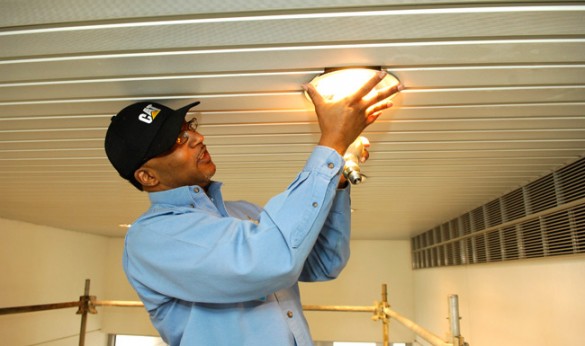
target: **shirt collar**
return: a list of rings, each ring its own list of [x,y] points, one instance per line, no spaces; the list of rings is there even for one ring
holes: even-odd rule
[[[185,206],[192,205],[203,199],[221,199],[221,191],[222,183],[213,181],[209,184],[208,195],[203,188],[197,185],[188,186],[184,186],[168,190],[155,192],[150,192],[148,195],[152,204],[167,204],[179,206]]]

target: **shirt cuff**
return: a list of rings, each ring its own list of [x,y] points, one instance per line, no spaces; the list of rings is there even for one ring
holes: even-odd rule
[[[331,178],[340,174],[342,170],[344,165],[344,161],[342,157],[339,153],[333,149],[325,146],[316,146],[308,159],[304,171],[316,171]]]

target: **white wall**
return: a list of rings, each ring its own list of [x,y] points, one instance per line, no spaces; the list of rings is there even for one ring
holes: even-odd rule
[[[143,307],[120,308],[112,307],[104,307],[99,310],[103,317],[102,324],[102,328],[105,333],[118,334],[145,335],[150,335],[157,336],[158,334],[150,322],[147,312]],[[124,273],[122,265],[122,259],[124,244],[124,239],[118,238],[110,238],[108,246],[106,288],[104,294],[104,299],[110,300],[139,301],[138,296],[128,282]]]
[[[524,346],[573,345],[581,343],[585,317],[585,255],[411,271],[409,241],[351,241],[352,256],[347,268],[337,280],[324,283],[302,284],[303,303],[308,304],[333,305],[371,305],[380,298],[381,283],[387,283],[391,307],[442,337],[448,332],[447,310],[447,296],[454,293],[460,296],[462,333],[472,346]],[[92,279],[91,293],[100,299],[123,300],[138,300],[123,274],[121,263],[123,239],[96,236],[8,220],[0,219],[0,307],[4,307],[74,301],[83,293],[85,278]],[[2,345],[21,346],[26,345],[77,346],[80,320],[74,309],[0,316],[0,340]],[[306,312],[316,340],[381,341],[381,323],[371,321],[369,313],[325,312]],[[87,346],[103,346],[106,342],[105,333],[156,334],[143,308],[99,308],[99,315],[89,315]],[[390,336],[395,342],[412,340],[412,335],[397,323],[392,321]]]
[[[0,307],[6,307],[76,301],[83,294],[85,278],[91,279],[91,295],[95,295],[99,300],[138,300],[137,296],[128,283],[122,269],[121,263],[124,240],[120,238],[110,238],[74,232],[4,219],[0,219],[0,276],[2,280],[0,287]],[[414,315],[412,272],[410,268],[409,246],[407,241],[351,241],[352,254],[350,262],[339,279],[329,282],[302,285],[303,303],[308,304],[335,305],[373,305],[374,301],[381,299],[381,283],[388,284],[390,302],[395,309],[407,315]],[[74,308],[60,310],[0,316],[0,344],[15,346],[32,345],[59,346],[73,346],[78,344],[80,317]],[[314,338],[321,340],[368,341],[382,341],[381,322],[372,322],[370,313],[307,312]],[[157,335],[143,308],[122,308],[98,307],[98,315],[89,315],[86,346],[105,346],[107,333],[117,333]],[[412,340],[412,335],[397,324],[393,324],[391,334],[393,341]]]
[[[8,307],[76,301],[84,292],[85,279],[91,279],[91,295],[102,295],[104,285],[105,258],[107,247],[107,238],[3,219],[0,219],[0,275],[1,279],[0,290],[0,307]],[[13,346],[34,345],[59,346],[69,346],[78,345],[78,336],[80,328],[80,316],[76,314],[76,307],[68,309],[0,316],[0,344]],[[106,345],[106,336],[100,332],[101,316],[89,315],[87,328],[86,345]]]
[[[332,281],[320,283],[307,283],[301,284],[302,299],[303,304],[316,305],[344,305],[373,306],[375,301],[381,301],[381,287],[383,283],[387,284],[388,290],[388,300],[392,309],[407,317],[414,318],[414,291],[410,255],[410,241],[367,241],[351,241],[351,255],[349,263],[338,279]],[[374,341],[381,342],[383,338],[381,321],[373,322],[370,313],[338,312],[316,312],[306,312],[314,340],[326,341]],[[410,331],[395,322],[390,323],[390,342],[412,342],[414,336]]]
[[[452,294],[459,294],[461,321],[461,333],[472,346],[538,346],[579,345],[584,343],[585,311],[585,255],[559,257],[466,266],[418,270],[414,271],[416,321],[443,337],[449,328],[445,318],[448,314],[447,295]]]

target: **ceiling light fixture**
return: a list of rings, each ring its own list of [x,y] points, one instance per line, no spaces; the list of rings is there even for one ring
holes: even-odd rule
[[[323,74],[316,77],[310,82],[315,88],[321,96],[330,101],[336,101],[352,95],[362,86],[383,69],[380,67],[345,67],[343,68],[326,68]],[[359,165],[360,159],[365,147],[369,147],[369,141],[365,136],[359,136],[348,148],[344,156],[345,163],[343,173],[346,179],[352,184],[361,184],[366,176],[362,173]],[[367,100],[376,97],[378,91],[387,89],[399,84],[398,79],[391,74],[388,74],[362,99]],[[391,99],[394,95],[385,99],[378,102],[385,102]],[[311,100],[306,90],[304,95]]]
[[[360,87],[369,80],[377,73],[383,69],[380,67],[344,67],[342,68],[326,68],[322,74],[316,77],[310,82],[317,90],[321,95],[333,101],[346,97],[354,93]],[[368,99],[374,97],[378,90],[384,89],[399,84],[398,79],[391,74],[387,74],[383,80],[368,94],[363,99]]]

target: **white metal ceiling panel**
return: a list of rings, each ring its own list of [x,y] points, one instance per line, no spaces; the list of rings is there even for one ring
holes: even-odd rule
[[[157,95],[162,84],[170,86],[164,89],[166,93],[177,94],[187,94],[202,90],[208,94],[299,90],[301,85],[309,81],[323,70],[312,71],[281,71],[249,73],[236,73],[185,75],[168,75],[80,80],[48,81],[0,83],[0,102],[16,100],[20,101],[44,99],[85,98],[104,98],[122,93],[127,90],[133,90],[134,95]],[[434,68],[389,68],[388,71],[400,79],[408,77],[408,87],[419,89],[441,89],[453,87],[475,88],[514,85],[519,88],[549,85],[578,85],[585,77],[585,65],[564,65],[556,66],[542,65],[538,66],[530,65],[520,66],[516,65],[496,67],[474,66]],[[477,81],[478,85],[472,86],[467,84],[470,78]]]
[[[396,100],[395,109],[387,111],[365,133],[372,141],[371,158],[364,168],[370,179],[352,190],[354,237],[364,239],[404,239],[449,220],[583,155],[585,146],[585,6],[579,3],[549,2],[439,1],[308,1],[304,0],[181,2],[123,0],[99,2],[64,0],[51,1],[24,0],[0,2],[0,188],[0,217],[9,218],[85,232],[122,236],[126,230],[116,225],[130,222],[147,207],[146,197],[116,175],[103,153],[103,138],[111,116],[127,104],[139,100],[155,100],[176,108],[196,99],[203,102],[190,113],[197,116],[213,157],[218,165],[217,179],[224,181],[227,198],[248,199],[261,204],[287,186],[320,136],[311,105],[301,91],[301,85],[328,67],[365,65],[385,67],[408,87]]]
[[[582,64],[585,56],[585,38],[544,38],[518,39],[514,37],[510,39],[494,38],[479,40],[452,40],[378,43],[356,42],[345,44],[322,43],[303,46],[248,47],[180,50],[176,51],[132,52],[55,56],[43,56],[31,58],[0,59],[0,82],[99,78],[104,77],[152,76],[174,74],[264,71],[310,70],[341,66],[386,66],[390,69],[414,66],[432,68],[452,67],[472,65],[488,65],[492,66],[516,64]],[[409,85],[407,77],[404,82]]]
[[[131,18],[148,18],[184,16],[186,14],[216,14],[244,12],[260,13],[273,12],[280,13],[300,9],[318,12],[324,9],[333,9],[375,7],[394,7],[408,5],[413,5],[431,7],[435,4],[443,5],[451,2],[455,4],[459,1],[447,0],[347,0],[323,1],[299,0],[253,0],[243,1],[237,0],[205,1],[175,1],[167,2],[155,1],[145,2],[141,0],[126,0],[122,3],[116,0],[104,0],[98,3],[91,0],[53,0],[49,2],[41,0],[20,0],[16,1],[0,1],[0,22],[8,26],[16,26],[39,25],[51,23],[80,22],[112,20],[127,20]],[[500,2],[491,0],[470,0],[466,3],[490,4],[491,3],[500,4]],[[532,3],[542,2],[549,3],[562,2],[562,0],[550,0],[548,1],[532,1]]]
[[[506,36],[516,37],[565,36],[576,36],[585,34],[585,5],[561,6],[516,6],[476,8],[407,9],[341,12],[330,12],[222,17],[164,20],[149,19],[144,21],[107,24],[75,25],[35,29],[27,28],[0,31],[0,45],[13,48],[9,50],[0,50],[0,58],[5,58],[105,52],[170,50],[187,48],[232,47],[283,44],[311,44],[324,42],[389,41],[409,41],[459,38],[464,31],[466,38],[488,38]],[[347,30],[335,30],[342,27]]]

